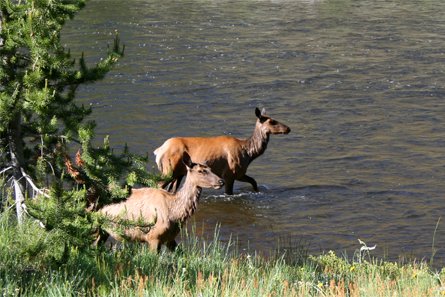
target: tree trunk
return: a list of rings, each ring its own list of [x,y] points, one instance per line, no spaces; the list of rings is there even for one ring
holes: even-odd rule
[[[2,24],[3,18],[2,13],[0,10],[0,34],[2,31]],[[3,40],[0,36],[0,47],[3,46]]]
[[[21,137],[21,119],[19,114],[10,125],[8,133],[9,133],[9,149],[11,161],[11,165],[13,169],[13,174],[12,181],[14,189],[14,196],[16,205],[17,219],[19,224],[21,224],[23,220],[23,210],[22,205],[25,199],[25,181],[23,177],[22,170],[24,163],[23,149],[23,145]],[[0,33],[2,32],[2,28],[3,16],[0,10]],[[3,40],[0,36],[0,47],[4,46],[3,45]]]
[[[14,193],[18,223],[21,224],[23,220],[23,210],[22,205],[25,200],[25,191],[26,181],[22,173],[22,169],[24,165],[23,146],[21,134],[21,120],[20,115],[17,115],[13,121],[10,126],[9,133],[9,149],[11,161],[11,165],[13,168],[13,175]]]

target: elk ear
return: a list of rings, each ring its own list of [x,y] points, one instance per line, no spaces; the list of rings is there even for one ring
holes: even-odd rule
[[[261,113],[260,109],[257,107],[256,106],[255,113],[256,117],[260,119],[262,114]]]
[[[187,153],[184,153],[182,160],[182,161],[187,168],[190,169],[195,165],[192,161],[190,157]]]
[[[255,111],[255,113],[260,122],[261,123],[263,123],[269,118],[265,116],[265,109],[263,108],[261,112],[259,108],[256,108]]]

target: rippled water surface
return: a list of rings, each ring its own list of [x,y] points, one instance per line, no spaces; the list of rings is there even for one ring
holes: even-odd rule
[[[357,238],[377,247],[374,254],[394,259],[400,256],[430,259],[434,240],[435,264],[445,264],[445,57],[445,2],[440,0],[410,1],[349,1],[345,0],[281,1],[228,1],[90,0],[86,8],[67,24],[63,36],[64,42],[76,57],[83,51],[91,63],[102,57],[117,30],[126,46],[125,56],[103,81],[79,89],[79,100],[93,106],[99,137],[110,133],[112,145],[118,148],[127,143],[134,152],[150,153],[171,136],[205,136],[226,134],[248,138],[254,127],[254,107],[266,107],[270,115],[290,126],[293,131],[288,135],[273,135],[266,152],[250,166],[248,172],[260,183],[261,193],[251,193],[249,184],[235,183],[235,195],[227,197],[216,191],[205,191],[198,212],[192,220],[200,231],[212,236],[215,224],[219,222],[222,241],[237,237],[241,249],[271,251],[283,237],[306,243],[312,253],[328,250],[352,252],[360,247]]]

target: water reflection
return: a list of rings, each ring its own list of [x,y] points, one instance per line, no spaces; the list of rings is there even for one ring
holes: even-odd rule
[[[84,103],[93,105],[100,135],[111,134],[112,145],[119,147],[126,143],[138,153],[150,152],[171,136],[228,134],[246,138],[253,132],[254,106],[266,107],[270,114],[292,127],[292,134],[272,138],[266,153],[249,167],[249,172],[260,184],[262,192],[254,195],[244,184],[235,184],[237,196],[227,199],[211,192],[204,198],[194,219],[199,227],[204,222],[206,232],[213,235],[214,223],[221,223],[221,235],[225,241],[233,234],[244,247],[263,250],[273,249],[280,237],[289,236],[308,240],[312,252],[331,249],[352,251],[358,247],[357,238],[377,247],[375,254],[393,257],[404,254],[421,258],[430,256],[434,230],[438,219],[445,213],[443,200],[445,173],[445,104],[444,68],[445,62],[445,2],[437,0],[423,1],[219,1],[93,0],[66,28],[63,37],[74,54],[84,51],[90,61],[95,61],[117,29],[126,45],[126,56],[103,82],[81,88],[79,96]],[[437,263],[445,261],[445,228],[440,223],[434,241],[439,250],[435,258]]]

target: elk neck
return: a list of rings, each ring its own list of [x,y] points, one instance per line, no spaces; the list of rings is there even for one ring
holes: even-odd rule
[[[263,154],[267,147],[267,145],[269,141],[269,136],[270,136],[268,132],[263,130],[261,124],[257,120],[256,125],[254,131],[251,137],[247,139],[246,148],[247,153],[251,160],[251,161]]]
[[[190,217],[191,217],[197,208],[198,202],[202,189],[202,188],[192,184],[191,185],[187,175],[183,186],[179,189],[174,198],[171,202],[169,206],[169,220],[182,223]]]

